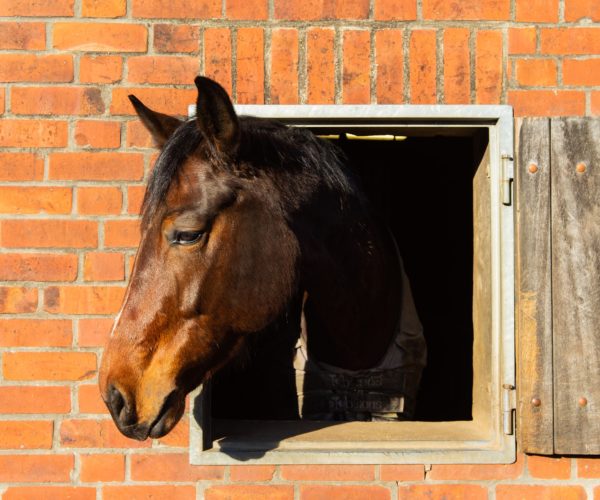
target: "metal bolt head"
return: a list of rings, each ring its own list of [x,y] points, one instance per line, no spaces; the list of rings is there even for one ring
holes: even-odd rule
[[[579,398],[578,403],[580,407],[584,407],[586,406],[588,402],[587,398],[586,398],[582,396],[582,397]]]
[[[531,403],[532,406],[537,407],[541,406],[541,400],[538,398],[532,398]]]
[[[586,170],[586,164],[583,162],[579,162],[576,166],[576,171],[579,173],[584,173]]]
[[[532,163],[529,164],[528,170],[531,174],[535,174],[538,170],[538,168],[537,164],[536,164],[532,162]]]

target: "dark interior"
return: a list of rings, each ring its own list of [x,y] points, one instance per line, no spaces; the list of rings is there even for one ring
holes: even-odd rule
[[[433,421],[470,420],[472,416],[473,365],[472,360],[473,333],[472,310],[473,236],[473,177],[486,145],[486,132],[471,129],[454,135],[410,135],[403,141],[337,140],[355,167],[371,202],[388,223],[397,240],[411,284],[428,347],[428,365],[424,371],[417,402],[416,420]],[[298,415],[290,357],[272,353],[292,352],[298,333],[298,318],[289,317],[283,323],[264,333],[248,355],[215,377],[212,382],[212,416],[216,418],[241,419],[295,419]],[[267,363],[264,359],[277,359]]]

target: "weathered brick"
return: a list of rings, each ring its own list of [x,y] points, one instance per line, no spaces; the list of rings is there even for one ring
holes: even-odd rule
[[[83,55],[80,59],[79,81],[82,83],[114,83],[120,81],[122,74],[122,57],[113,55]]]
[[[40,148],[63,147],[67,146],[67,123],[63,121],[45,120],[34,119],[32,120],[21,120],[5,119],[0,121],[0,147]]]
[[[294,29],[277,29],[272,31],[271,52],[271,89],[270,96],[272,104],[298,104],[298,32]]]
[[[44,87],[40,88],[30,87],[17,87],[12,89],[11,96],[11,105],[13,113],[17,114],[44,115],[90,115],[103,113],[105,108],[100,89],[87,87]]]
[[[65,214],[70,213],[72,204],[72,188],[62,187],[0,186],[0,213],[9,214]]]
[[[429,500],[460,500],[464,499],[475,500],[487,500],[488,496],[487,489],[479,485],[459,484],[437,484],[433,485],[421,484],[406,486],[399,485],[398,490],[398,500],[411,500],[417,498],[425,498]]]
[[[98,252],[86,253],[84,259],[84,280],[89,281],[121,281],[125,279],[124,259],[124,255],[120,253]]]
[[[0,455],[0,482],[8,483],[11,482],[17,483],[40,482],[69,482],[74,463],[73,455],[58,454],[46,455],[20,455]]]
[[[10,421],[0,420],[0,449],[49,449],[52,447],[53,421]]]
[[[26,487],[22,487],[10,486],[3,496],[3,500],[38,500],[42,499],[63,500],[96,500],[96,489],[89,487],[48,486]]]
[[[388,488],[381,486],[361,486],[363,485],[350,486],[302,485],[300,488],[300,496],[301,500],[360,500],[364,499],[375,500],[391,500],[391,493]]]
[[[205,500],[293,500],[294,496],[294,491],[293,486],[283,485],[221,485],[219,486],[212,486],[205,490]]]
[[[585,114],[585,93],[576,91],[565,91],[561,90],[555,91],[547,90],[513,90],[508,92],[508,103],[514,107],[515,116],[562,116],[577,115],[581,116]]]
[[[275,0],[274,11],[274,15],[276,19],[298,20],[343,19],[366,19],[369,14],[369,0],[340,1],[328,0],[315,0],[308,2],[299,2],[295,0]]]
[[[226,3],[226,19],[236,19],[243,20],[248,19],[257,20],[266,19],[268,15],[268,9],[267,0],[228,0]]]
[[[74,0],[54,0],[50,1],[30,0],[5,0],[0,2],[0,16],[46,17],[59,16],[73,16],[74,12]]]
[[[444,45],[443,67],[444,81],[444,104],[468,104],[470,101],[470,91],[471,87],[470,72],[470,52],[469,45],[470,33],[468,29],[458,28],[449,28],[444,31],[443,45]]]
[[[549,54],[566,55],[570,54],[577,55],[583,55],[600,54],[600,27],[573,27],[571,28],[541,28],[540,34],[541,42],[541,52],[544,54]]]
[[[436,33],[432,30],[416,30],[411,33],[410,40],[410,100],[412,104],[429,104],[436,103],[437,99],[436,70]]]
[[[563,59],[563,81],[564,85],[583,86],[600,86],[600,58],[586,58],[584,59]]]
[[[475,79],[476,95],[476,104],[499,104],[502,93],[502,83],[503,59],[502,54],[503,48],[502,35],[501,31],[483,30],[476,33],[476,58],[475,63],[476,75]]]
[[[82,0],[82,17],[112,18],[123,17],[126,13],[126,0]]]
[[[135,481],[192,482],[202,480],[216,480],[223,479],[224,475],[224,467],[220,466],[190,466],[188,453],[179,453],[175,454],[171,453],[154,453],[152,454],[133,454],[131,457],[131,479]]]
[[[402,103],[404,99],[403,92],[403,53],[402,49],[403,45],[403,34],[402,30],[393,29],[377,31],[375,35],[376,55],[376,90],[377,102],[380,104],[397,104]]]
[[[113,314],[119,311],[124,293],[124,288],[120,287],[100,286],[75,286],[57,287],[53,286],[46,288],[44,295],[44,308],[47,312],[63,314]]]
[[[33,380],[64,381],[83,380],[94,376],[96,371],[96,354],[89,352],[60,352],[6,352],[3,356],[3,371],[5,380]]]
[[[343,36],[343,73],[342,100],[344,104],[368,104],[370,101],[370,32],[365,30],[346,30]]]
[[[0,153],[0,181],[18,181],[41,180],[43,175],[44,163],[43,158],[33,153]]]
[[[571,475],[571,458],[566,458],[548,457],[531,455],[527,457],[527,468],[531,477],[541,479],[569,479]]]
[[[0,81],[9,83],[12,82],[50,82],[54,83],[67,82],[71,82],[74,76],[73,63],[73,59],[72,55],[57,54],[41,55],[25,53],[26,54],[0,54]]]
[[[53,28],[53,47],[57,49],[102,52],[147,52],[147,30],[145,26],[138,24],[112,23],[68,23],[56,22]]]
[[[104,319],[106,318],[83,319],[79,319],[79,331],[78,342],[80,346],[91,347],[104,346],[108,340],[111,329],[112,331],[113,322],[112,318]]]
[[[510,0],[463,0],[459,2],[449,2],[446,0],[423,0],[423,16],[425,19],[450,20],[471,20],[475,21],[492,20],[508,20],[510,16]]]
[[[516,0],[516,10],[515,17],[517,22],[547,22],[554,23],[558,22],[559,6],[558,0]]]
[[[0,287],[0,313],[30,313],[36,311],[38,302],[38,291],[36,288],[18,287]]]
[[[120,147],[120,138],[121,130],[119,122],[115,122],[95,120],[85,120],[76,122],[74,135],[75,141],[78,146],[84,147],[112,149]]]
[[[207,28],[204,33],[205,72],[206,76],[211,78],[220,83],[231,96],[232,90],[232,68],[231,66],[232,52],[231,31],[227,28]]]
[[[197,0],[193,2],[186,0],[132,0],[133,17],[151,18],[190,19],[202,19],[217,18],[221,17],[221,0]]]
[[[580,21],[586,19],[596,22],[600,21],[600,4],[595,0],[565,0],[564,16],[566,21]]]
[[[79,187],[77,190],[77,211],[81,214],[91,215],[120,214],[122,205],[122,191],[117,187]]]
[[[335,97],[335,34],[333,29],[325,28],[310,28],[307,32],[307,99],[309,104],[330,104],[334,103]]]
[[[373,481],[375,477],[374,465],[281,465],[281,476],[284,480],[297,481]]]
[[[46,40],[45,27],[44,23],[24,22],[0,22],[0,49],[5,50],[43,50],[46,46]]]
[[[165,88],[126,88],[120,87],[113,90],[111,109],[110,111],[112,115],[134,115],[135,111],[131,103],[128,98],[128,95],[133,94],[147,106],[156,111],[173,115],[187,116],[187,109],[189,105],[196,102],[197,93],[197,89]]]
[[[71,392],[70,387],[56,386],[33,387],[29,386],[14,386],[4,385],[0,387],[0,407],[3,413],[10,414],[64,414],[71,412]],[[3,473],[7,475],[13,473],[18,474],[18,469],[15,467],[7,471],[2,460],[4,457],[0,454],[0,481],[5,480],[6,476],[3,477]],[[51,470],[46,469],[41,463],[40,468],[43,474],[51,474]],[[43,476],[34,480],[44,481]],[[17,481],[27,480],[18,478]],[[64,475],[60,477],[64,480]],[[22,465],[26,466],[27,462]],[[72,463],[72,459],[68,461]],[[68,473],[66,477],[68,481]],[[55,464],[59,467],[60,464]]]
[[[28,319],[0,319],[0,346],[5,347],[62,347],[71,345],[72,341],[72,326],[70,320],[50,320]]]
[[[237,103],[242,104],[262,104],[264,101],[264,30],[261,28],[240,28],[237,33],[237,51],[236,55],[237,61]]]
[[[103,482],[124,481],[125,477],[125,458],[123,454],[81,454],[80,461],[81,459],[80,480],[83,482]]]
[[[157,52],[168,53],[198,53],[200,46],[200,27],[196,25],[184,25],[162,24],[156,24],[154,27],[154,47]]]
[[[557,65],[555,61],[551,59],[518,59],[516,62],[516,77],[517,83],[521,86],[555,86],[557,83]]]
[[[10,248],[51,248],[55,247],[68,248],[75,248],[96,247],[98,239],[97,221],[67,220],[43,220],[21,219],[19,220],[4,220],[0,222],[0,241],[3,246]]]
[[[128,81],[134,83],[173,84],[190,84],[199,72],[200,65],[199,61],[196,57],[182,56],[138,56],[128,58]]]
[[[275,466],[271,465],[232,465],[229,467],[230,471],[230,481],[250,482],[271,481],[275,471]]]
[[[141,180],[144,174],[144,166],[143,155],[138,153],[86,152],[78,153],[55,153],[50,156],[49,178],[60,180]]]
[[[528,27],[526,28],[509,28],[508,33],[508,54],[532,54],[536,52],[537,30],[533,27]]]
[[[416,0],[376,0],[374,11],[375,20],[400,20],[404,21],[409,20],[415,20],[417,17],[417,4]]]
[[[140,238],[139,219],[133,220],[116,220],[106,221],[104,226],[105,234],[105,246],[108,248],[114,247],[123,248],[134,248],[138,246]]]
[[[501,484],[496,487],[496,500],[513,500],[517,498],[520,500],[585,500],[587,496],[583,486],[541,485],[503,485]]]

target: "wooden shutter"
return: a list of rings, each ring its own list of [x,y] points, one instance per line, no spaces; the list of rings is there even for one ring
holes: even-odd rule
[[[517,121],[517,287],[518,399],[519,447],[524,452],[546,454],[600,454],[600,120],[591,118],[536,118]]]

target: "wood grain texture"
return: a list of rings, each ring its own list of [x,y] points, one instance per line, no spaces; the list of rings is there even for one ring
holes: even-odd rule
[[[545,118],[528,118],[517,122],[516,204],[517,240],[517,356],[518,426],[520,451],[533,453],[553,454],[553,372],[551,258],[551,223],[550,183],[551,177],[550,150],[550,120]],[[539,400],[539,406],[532,405],[533,400]]]
[[[551,181],[552,216],[552,259],[554,376],[555,454],[600,454],[600,139],[600,120],[585,118],[552,119],[551,132],[552,176]],[[578,165],[584,165],[585,171],[578,171]],[[580,404],[580,398],[586,398],[587,404]]]

